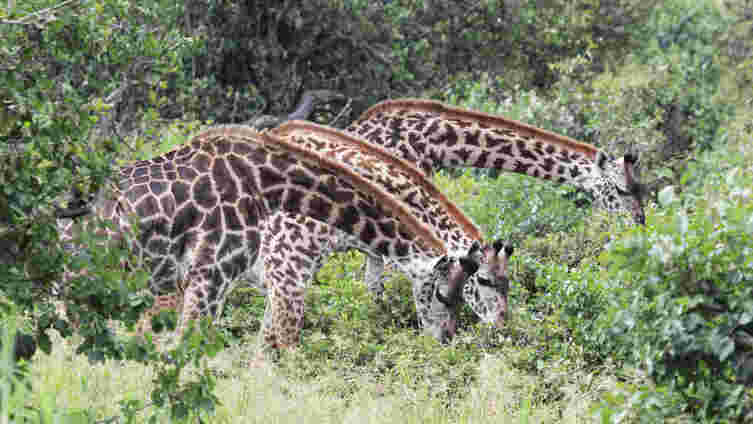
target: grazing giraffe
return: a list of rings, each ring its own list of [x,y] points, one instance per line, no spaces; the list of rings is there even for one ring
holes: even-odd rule
[[[595,147],[545,130],[499,116],[450,106],[436,101],[416,99],[402,99],[382,102],[370,108],[344,131],[356,135],[382,147],[411,163],[416,163],[426,174],[443,167],[469,167],[494,169],[518,173],[557,183],[570,184],[592,194],[598,206],[610,212],[629,212],[636,223],[643,224],[645,220],[642,202],[642,188],[635,176],[635,156],[627,155],[617,160],[611,160],[606,153]]]
[[[474,244],[485,244],[478,228],[417,168],[380,147],[332,128],[301,121],[292,121],[270,130],[270,134],[281,137],[304,148],[341,161],[354,171],[380,186],[407,206],[424,224],[433,229],[453,254],[463,254],[469,251]],[[300,223],[291,223],[284,214],[277,214],[276,222],[284,221],[274,230],[278,236],[270,244],[262,244],[262,256],[265,262],[264,284],[274,286],[276,279],[269,270],[279,269],[283,261],[275,256],[304,245],[309,250],[313,244],[318,251],[328,253],[334,250],[358,246],[349,244],[348,238],[337,237],[337,232],[323,228],[327,223],[308,224],[313,231],[291,231],[290,228],[300,227]],[[482,320],[502,326],[507,314],[507,297],[508,285],[506,277],[495,280],[472,278],[462,289],[462,298]],[[320,255],[317,262],[308,262],[306,267],[297,266],[299,284],[304,287],[322,265],[321,260],[324,256]],[[417,305],[422,305],[422,298],[414,284],[414,297]],[[510,255],[513,250],[503,250],[499,244],[493,253]],[[486,261],[486,253],[478,257],[486,267],[498,260]],[[314,237],[319,232],[327,234],[326,238]],[[299,216],[297,221],[306,223],[306,218]],[[330,243],[332,239],[340,241],[336,244]],[[447,338],[438,337],[441,341]]]
[[[597,206],[611,213],[629,213],[637,224],[645,224],[642,198],[645,191],[635,176],[636,157],[629,154],[615,160],[598,148],[563,136],[503,117],[450,106],[436,101],[417,99],[386,100],[370,108],[344,131],[363,138],[418,166],[425,174],[444,167],[469,167],[494,169],[522,174],[556,183],[573,185],[592,195]],[[379,257],[367,256],[366,281],[369,288],[376,296],[381,296],[383,289],[382,279],[383,265]]]
[[[239,126],[223,126],[201,132],[183,147],[150,160],[137,162],[120,170],[113,185],[101,193],[93,209],[96,217],[114,223],[103,231],[109,240],[130,245],[134,252],[153,271],[149,289],[157,296],[171,300],[171,293],[182,291],[181,331],[188,321],[202,315],[217,316],[226,296],[238,279],[243,278],[257,258],[260,244],[275,235],[268,231],[274,212],[280,210],[305,216],[346,234],[361,248],[375,255],[411,259],[411,272],[424,292],[429,293],[428,308],[423,309],[422,322],[433,334],[454,333],[453,299],[465,280],[477,274],[481,278],[506,278],[501,271],[479,262],[485,259],[476,252],[500,247],[473,245],[463,257],[448,256],[446,248],[433,229],[421,222],[403,202],[335,158],[322,155],[284,139]],[[264,320],[264,340],[274,348],[296,345],[302,321],[304,293],[298,287],[282,284],[271,288]],[[71,243],[75,232],[74,225],[65,225],[61,239]],[[89,225],[93,220],[87,217],[82,224]]]
[[[629,154],[615,161],[608,158],[607,154],[593,146],[522,123],[497,116],[449,106],[439,102],[415,99],[404,99],[383,102],[369,109],[344,131],[348,134],[360,137],[413,164],[426,174],[442,167],[471,167],[496,169],[518,173],[557,183],[570,184],[592,194],[598,206],[610,212],[629,212],[637,224],[643,224],[645,220],[642,202],[642,188],[635,176],[635,158]],[[367,255],[366,280],[369,290],[380,299],[384,290],[381,277],[384,265],[381,257]],[[467,292],[466,301],[484,321],[497,321],[490,319],[492,308],[478,308],[485,302],[472,302],[473,294]],[[281,222],[280,229],[306,218],[289,215],[281,210],[275,220]],[[337,250],[356,248],[347,237],[340,237],[340,242],[332,246]],[[251,286],[264,286],[256,274],[252,273],[250,281]],[[314,276],[320,264],[315,264],[308,276]],[[337,231],[330,229],[332,238],[337,237]],[[327,230],[320,228],[317,232],[326,234]]]

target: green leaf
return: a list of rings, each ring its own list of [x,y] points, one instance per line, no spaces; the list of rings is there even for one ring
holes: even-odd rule
[[[684,212],[680,212],[676,217],[675,223],[676,225],[676,232],[680,235],[685,235],[688,233],[689,225],[689,218]]]
[[[719,332],[713,335],[711,340],[713,353],[718,357],[720,361],[724,361],[734,352],[735,348],[735,344],[732,338],[726,335],[721,335]]]
[[[672,204],[676,199],[674,191],[674,186],[667,186],[661,190],[658,194],[658,201],[662,206],[666,207]]]

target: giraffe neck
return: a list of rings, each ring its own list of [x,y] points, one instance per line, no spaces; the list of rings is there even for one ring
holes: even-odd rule
[[[528,175],[537,178],[588,189],[586,182],[591,174],[598,151],[596,147],[519,122],[488,114],[451,107],[438,102],[408,99],[383,102],[369,109],[345,131],[365,138],[374,143],[379,144],[410,162],[415,163],[426,173],[441,167],[471,167],[496,169]]]
[[[291,121],[269,132],[303,147],[308,151],[315,151],[324,156],[335,158],[369,180],[400,201],[425,224],[436,231],[438,236],[451,251],[466,251],[474,241],[483,241],[482,234],[472,221],[413,165],[378,146],[335,129],[301,121]]]

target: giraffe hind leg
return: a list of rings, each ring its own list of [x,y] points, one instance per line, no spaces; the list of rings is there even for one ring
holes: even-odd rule
[[[291,348],[298,344],[303,325],[304,311],[304,295],[307,285],[321,266],[321,259],[332,251],[328,228],[310,228],[290,219],[281,226],[274,227],[277,231],[265,230],[262,241],[264,279],[267,289],[266,305],[261,334],[261,345],[265,348]]]

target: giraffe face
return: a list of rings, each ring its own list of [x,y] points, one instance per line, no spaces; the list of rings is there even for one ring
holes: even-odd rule
[[[462,300],[461,290],[465,283],[478,269],[478,265],[467,259],[448,256],[442,256],[433,267],[430,277],[424,283],[420,285],[415,295],[417,310],[421,324],[424,330],[442,343],[446,343],[454,337],[457,327],[458,308]]]
[[[632,155],[627,155],[616,160],[609,160],[606,154],[600,151],[597,156],[591,180],[592,184],[587,189],[593,194],[599,205],[609,212],[622,212],[629,213],[635,222],[642,225],[646,224],[643,204],[644,186],[637,181],[635,168],[636,158]]]
[[[504,324],[508,316],[508,294],[509,290],[508,267],[509,259],[513,252],[513,247],[498,240],[492,244],[482,246],[475,244],[471,248],[468,255],[470,261],[479,264],[479,268],[470,278],[464,287],[462,295],[465,301],[483,322],[492,323],[501,328]]]

